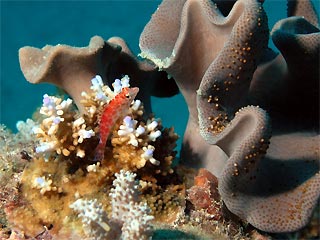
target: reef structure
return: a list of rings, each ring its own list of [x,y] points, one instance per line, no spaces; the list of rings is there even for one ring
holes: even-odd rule
[[[184,185],[176,176],[172,164],[176,154],[174,150],[178,136],[174,133],[173,128],[168,129],[161,126],[161,121],[151,116],[144,118],[142,101],[133,99],[139,89],[130,87],[128,75],[116,80],[113,84],[113,90],[102,82],[102,78],[97,75],[92,80],[90,91],[82,92],[82,98],[81,103],[87,114],[81,114],[70,98],[64,99],[54,96],[44,95],[39,119],[34,121],[30,120],[28,129],[37,141],[34,151],[28,153],[30,157],[29,161],[21,176],[19,192],[15,198],[8,201],[5,207],[5,213],[13,231],[23,232],[25,237],[36,237],[41,236],[45,233],[56,238],[71,239],[75,237],[101,239],[117,238],[132,239],[147,239],[152,236],[151,220],[158,220],[166,216],[168,222],[173,221],[167,218],[168,211],[173,220],[180,211],[184,201]],[[117,102],[116,108],[123,108],[112,122],[103,120],[103,116],[120,97],[124,97],[127,102]],[[102,153],[100,147],[101,138],[105,138]],[[103,132],[106,127],[111,131],[103,136]],[[134,91],[134,95],[129,96],[126,92],[130,90]],[[169,182],[164,180],[168,177],[177,179]],[[168,191],[174,187],[176,191]],[[96,159],[97,153],[101,158]]]
[[[228,237],[244,237],[246,233],[236,230],[250,226],[269,233],[295,232],[307,225],[318,202],[320,194],[319,113],[319,58],[320,34],[318,18],[310,1],[288,1],[288,18],[279,21],[271,31],[271,36],[280,53],[275,52],[267,47],[269,32],[262,1],[254,0],[223,1],[195,0],[163,0],[140,36],[141,56],[151,61],[137,61],[121,38],[112,38],[106,41],[96,35],[86,48],[76,48],[64,45],[48,46],[41,49],[26,47],[20,49],[19,58],[22,70],[27,80],[33,83],[50,82],[64,89],[73,99],[44,95],[43,104],[36,118],[19,125],[24,132],[35,134],[35,149],[29,148],[21,154],[28,162],[22,174],[15,174],[15,192],[4,205],[6,217],[14,232],[24,232],[24,237],[97,238],[126,237],[135,236],[142,239],[151,238],[153,226],[158,223],[189,232],[197,226],[213,236],[213,231],[226,231]],[[188,105],[189,116],[178,168],[173,167],[177,137],[172,128],[163,128],[160,121],[151,114],[150,96],[172,96],[180,89]],[[194,179],[195,168],[202,168]],[[131,217],[123,219],[123,210]],[[129,85],[129,77],[122,74],[134,76]],[[282,91],[287,101],[280,98]],[[110,119],[109,112],[117,117]],[[139,217],[141,226],[134,220]],[[124,76],[113,82],[116,76]],[[134,100],[135,95],[143,101]],[[114,111],[116,105],[121,111]],[[318,231],[312,236],[320,236]]]

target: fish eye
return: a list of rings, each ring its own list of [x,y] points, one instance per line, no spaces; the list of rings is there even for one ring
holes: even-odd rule
[[[125,94],[126,99],[127,98],[130,98],[130,94],[126,93],[128,94]]]

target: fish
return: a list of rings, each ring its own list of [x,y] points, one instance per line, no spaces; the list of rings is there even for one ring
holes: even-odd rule
[[[97,162],[102,160],[104,156],[104,153],[107,140],[115,123],[122,117],[126,114],[132,102],[136,96],[140,88],[135,87],[131,88],[125,86],[106,106],[103,110],[100,119],[99,127],[99,131],[100,137],[99,142],[95,150],[95,155],[93,161]]]

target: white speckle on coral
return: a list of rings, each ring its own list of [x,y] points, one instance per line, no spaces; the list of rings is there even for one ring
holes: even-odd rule
[[[59,115],[60,116],[64,114],[63,110],[57,110],[57,115]]]
[[[151,145],[146,146],[148,147],[143,147],[143,149],[144,153],[140,155],[142,156],[141,157],[147,161],[149,161],[154,165],[160,165],[160,161],[159,161],[154,158],[153,157],[153,153],[155,149],[155,147]]]
[[[148,133],[149,137],[149,140],[154,141],[160,136],[161,136],[161,131],[159,130],[157,130],[157,128],[159,124],[156,120],[151,121],[153,122],[148,121],[147,124],[146,128],[147,128]]]
[[[110,100],[110,96],[108,96],[108,93],[112,92],[110,88],[103,83],[101,76],[97,75],[91,80],[92,85],[90,88],[95,94],[96,99],[101,101],[103,102],[107,102]]]
[[[65,109],[66,109],[70,107],[73,101],[72,100],[68,98],[68,99],[65,100],[61,102],[61,103],[58,107],[57,105],[57,109],[62,109],[60,110]]]
[[[95,106],[91,106],[90,108],[89,106],[88,113],[91,113],[89,114],[94,115],[96,112],[97,108]]]
[[[34,184],[35,186],[39,186],[41,188],[46,186],[44,185],[47,185],[44,177],[37,177],[36,179],[35,177]],[[50,182],[49,186],[51,184]]]
[[[42,135],[46,133],[38,126],[34,126],[32,129],[32,133],[35,134],[41,134]]]
[[[137,139],[133,137],[132,136],[134,135],[130,135],[130,140],[127,142],[133,146],[137,147],[139,143]]]
[[[147,129],[150,131],[152,131],[158,126],[158,122],[154,120],[155,121],[153,121],[147,125]]]
[[[112,85],[114,89],[115,94],[116,93],[120,93],[122,88],[120,79],[115,79],[114,83]]]
[[[80,194],[77,190],[74,195],[74,196],[76,199],[80,198]]]
[[[97,75],[91,80],[92,85],[91,88],[91,89],[95,91],[99,91],[102,87],[103,86],[103,82],[101,76]]]
[[[123,120],[123,124],[119,126],[118,135],[122,137],[126,137],[128,140],[129,138],[128,143],[136,147],[138,146],[139,142],[139,141],[137,138],[140,134],[142,130],[138,126],[139,130],[137,133],[136,129],[137,121],[133,119],[129,116],[125,116]]]
[[[141,101],[137,99],[138,100],[134,100],[132,106],[131,105],[132,110],[137,111],[141,105]]]
[[[137,137],[143,134],[144,132],[145,134],[145,128],[141,126],[139,126],[136,130],[135,134],[136,136]]]
[[[41,143],[41,145],[36,147],[36,153],[43,153],[53,151],[55,150],[56,143],[55,145],[53,142],[43,142],[45,143]]]
[[[121,132],[117,133],[121,136],[123,136],[133,132],[134,128],[136,124],[136,121],[131,118],[130,116],[126,116],[123,120],[123,124],[120,126],[120,130],[119,131]]]
[[[158,130],[154,132],[151,132],[149,135],[149,139],[154,142],[155,140],[156,142],[156,140],[160,135],[161,137],[161,132],[162,131]]]
[[[95,136],[95,133],[92,129],[88,130],[81,129],[80,128],[79,133],[80,138],[87,139],[93,137],[91,136]]]
[[[106,101],[107,100],[105,94],[104,94],[100,92],[96,94],[96,98],[99,100],[103,100]]]
[[[83,91],[82,90],[81,95],[83,98],[90,98],[90,96],[87,92]]]
[[[125,126],[131,129],[133,129],[134,126],[135,128],[136,121],[134,120],[129,116],[125,116],[124,120],[123,118],[123,124],[124,122]]]
[[[52,123],[56,125],[65,120],[63,119],[65,118],[62,118],[58,116],[57,117],[53,117],[52,119]],[[62,112],[61,116],[63,114]]]
[[[80,127],[83,123],[84,125],[85,121],[83,117],[80,117],[74,121],[73,124],[75,127]]]
[[[77,156],[81,158],[84,158],[85,156],[85,151],[81,149],[78,149],[76,155]]]
[[[47,133],[49,135],[53,135],[57,132],[58,128],[59,128],[57,124],[52,124],[49,129]]]
[[[51,110],[55,108],[56,103],[55,99],[50,96],[47,94],[46,93],[43,97],[43,107],[47,108],[47,109]]]
[[[87,169],[88,172],[97,172],[97,170],[98,170],[100,166],[100,162],[95,163],[97,164],[88,165],[86,169]]]
[[[128,75],[125,75],[121,80],[119,79],[115,79],[114,83],[112,85],[114,89],[114,93],[116,94],[120,93],[122,89],[126,87],[130,87],[129,81],[131,80],[129,79]]]
[[[121,80],[122,87],[130,87],[129,80],[130,82],[130,79],[128,75],[125,75]]]
[[[49,178],[41,176],[42,177],[38,177],[34,178],[32,185],[33,189],[34,188],[40,189],[40,194],[42,194],[42,195],[49,191],[55,191],[62,192],[62,190],[63,189],[52,186],[53,180]]]

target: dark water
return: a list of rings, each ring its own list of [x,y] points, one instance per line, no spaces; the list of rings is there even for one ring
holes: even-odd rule
[[[47,44],[54,45],[61,43],[76,46],[87,46],[91,37],[95,35],[101,36],[105,39],[114,36],[119,36],[125,39],[135,55],[139,53],[138,40],[144,26],[149,20],[152,14],[160,3],[160,1],[151,0],[141,1],[55,1],[6,1],[0,0],[1,16],[1,83],[0,87],[1,93],[0,123],[4,124],[15,131],[15,125],[18,120],[26,120],[42,102],[42,97],[44,93],[54,94],[57,90],[49,84],[34,85],[27,82],[19,68],[18,55],[18,48],[29,45],[40,48]],[[179,95],[173,98],[165,99],[153,99],[153,110],[157,116],[163,119],[164,126],[175,126],[177,132],[182,137],[187,118],[187,111],[183,98]],[[270,29],[277,20],[286,17],[286,0],[266,0],[264,6],[268,14]],[[315,0],[316,5],[319,11],[319,0]]]

